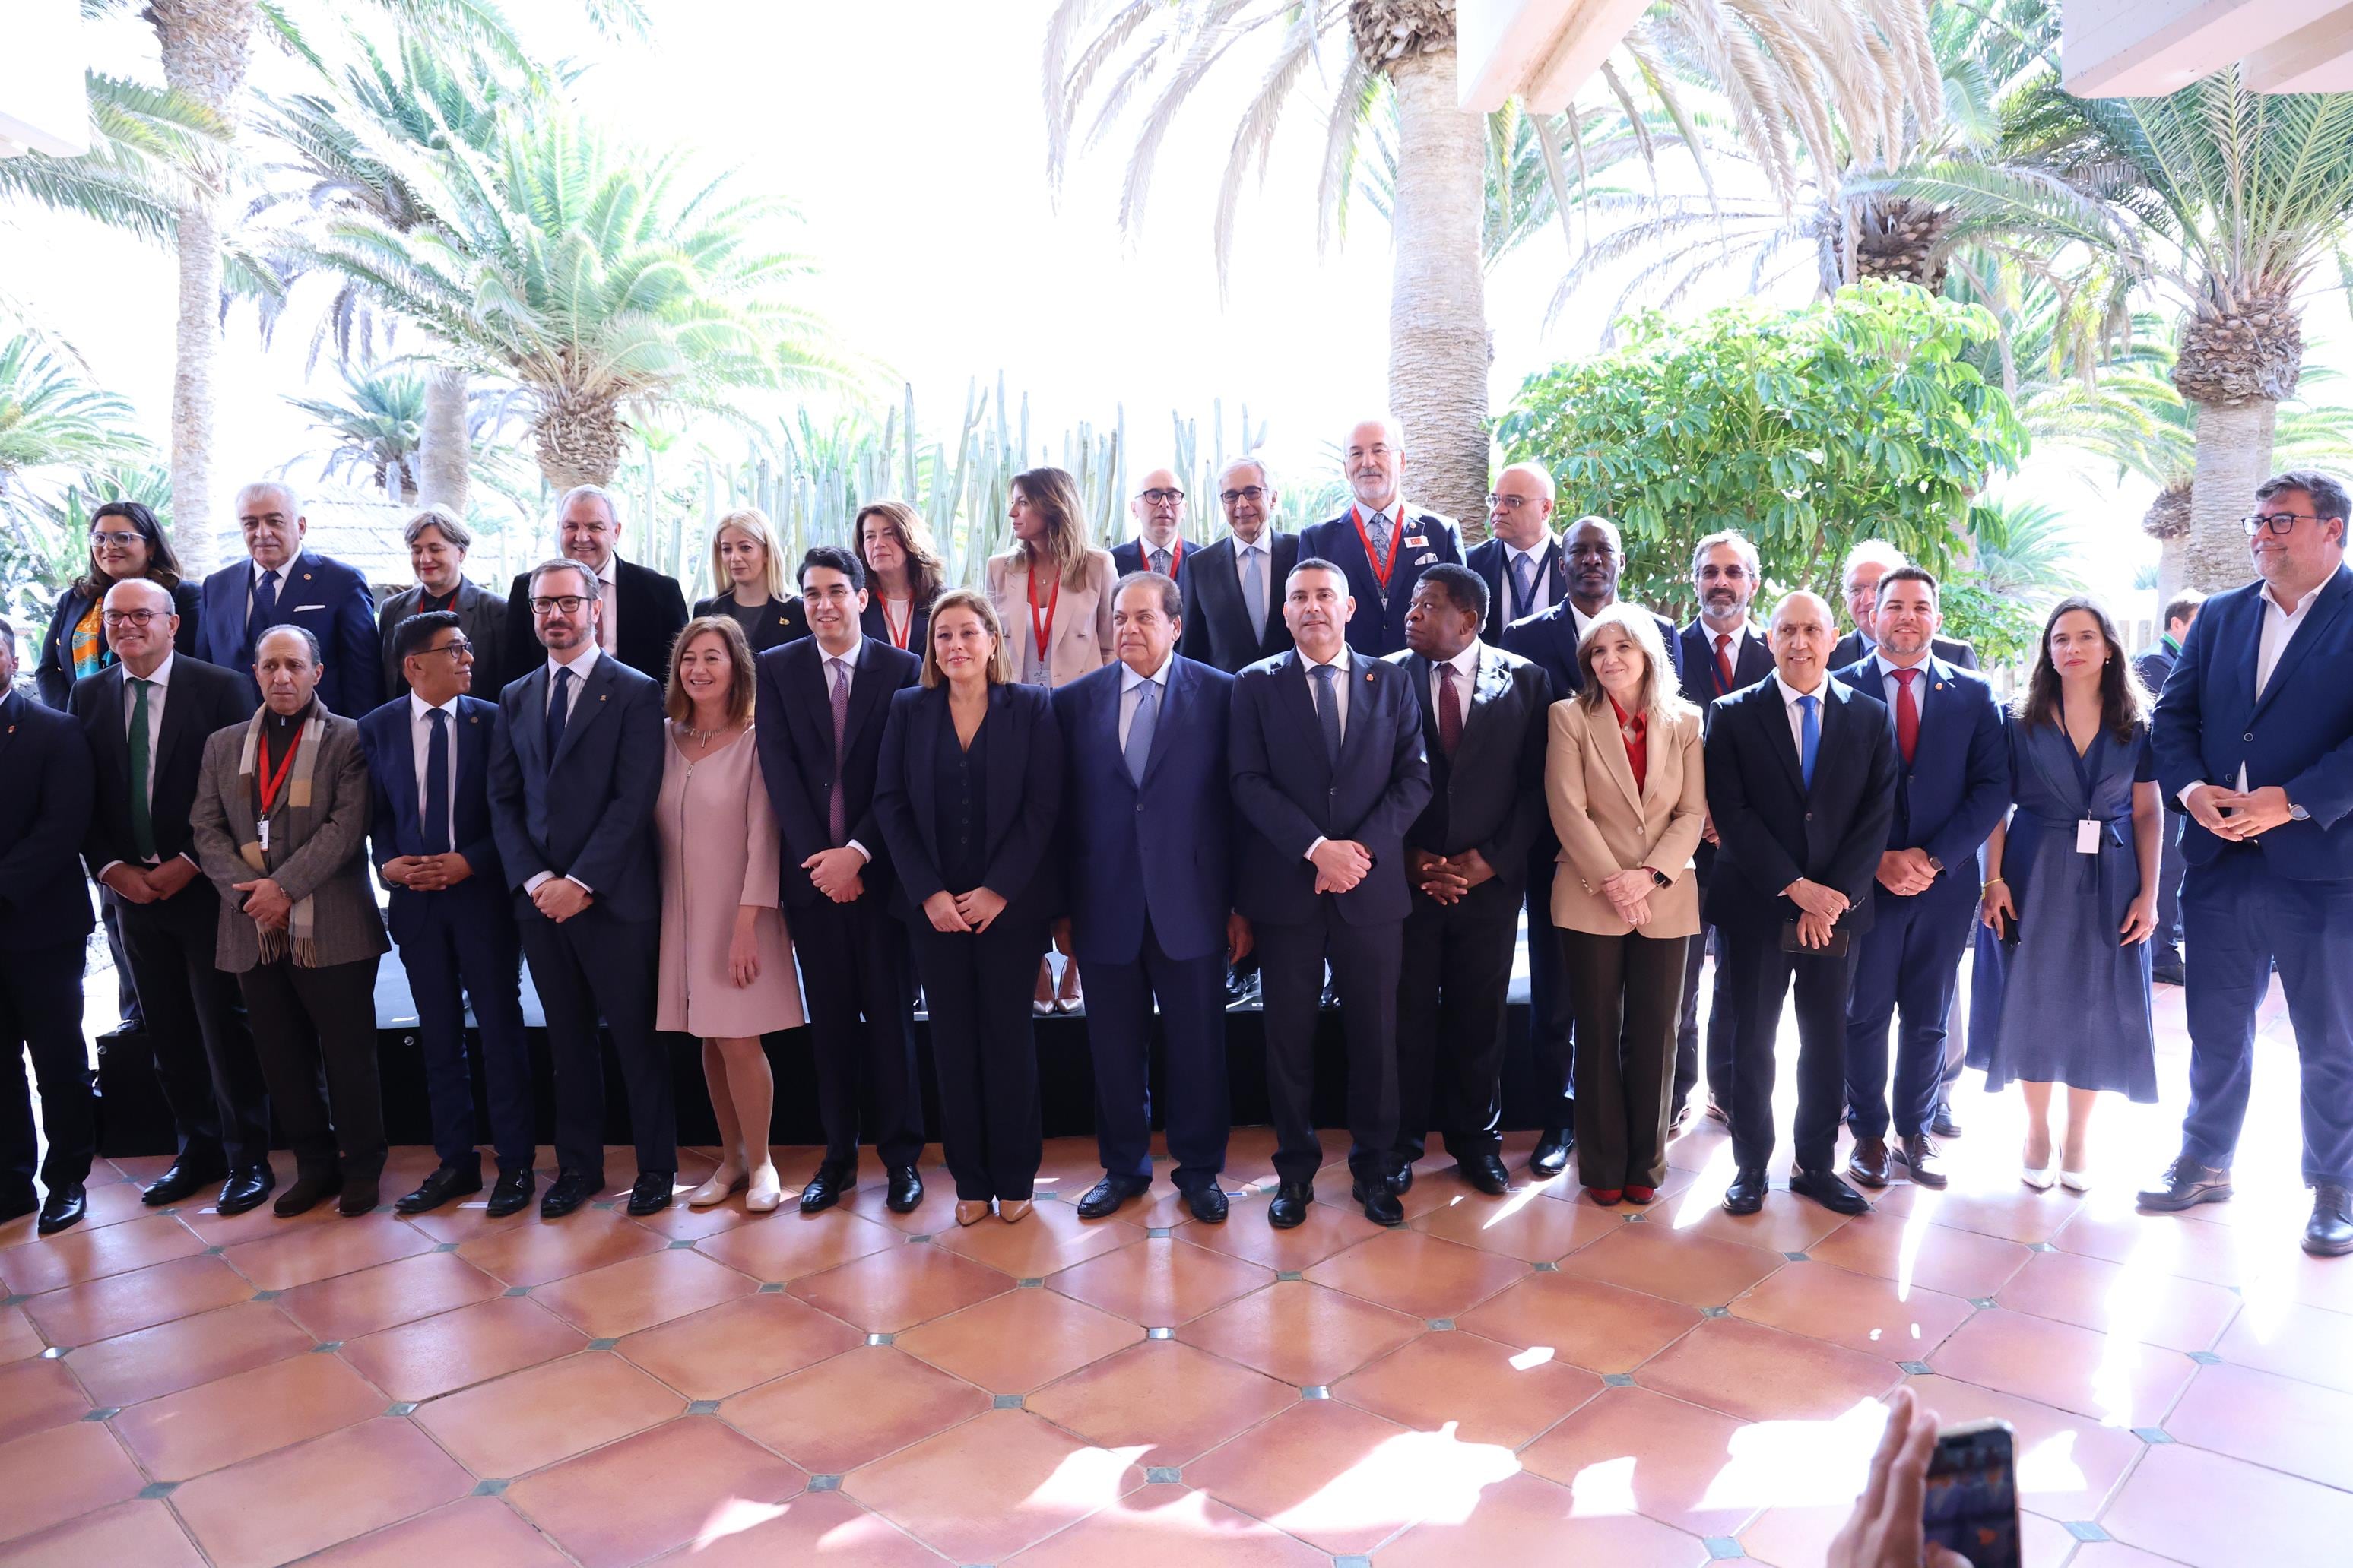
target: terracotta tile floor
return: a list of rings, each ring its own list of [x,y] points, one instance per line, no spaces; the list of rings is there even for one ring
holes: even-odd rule
[[[1650,1211],[1595,1209],[1565,1180],[1481,1197],[1437,1153],[1420,1169],[1404,1232],[1380,1233],[1347,1205],[1345,1173],[1328,1173],[1307,1226],[1276,1234],[1263,1223],[1270,1134],[1235,1133],[1229,1225],[1206,1229],[1163,1195],[1089,1225],[1069,1205],[1095,1174],[1086,1140],[1049,1145],[1045,1202],[1027,1225],[955,1230],[943,1172],[916,1215],[888,1215],[875,1173],[833,1214],[753,1218],[739,1205],[632,1223],[611,1202],[552,1225],[460,1207],[417,1221],[146,1211],[131,1185],[162,1162],[102,1163],[86,1226],[46,1242],[17,1221],[0,1234],[0,1564],[677,1564],[1317,1565],[1696,1564],[1725,1557],[1811,1568],[1858,1487],[1886,1394],[1905,1380],[1951,1420],[1998,1415],[2018,1429],[2030,1563],[2092,1568],[2341,1562],[2353,1515],[2353,1266],[2301,1257],[2292,1050],[2276,997],[2268,1009],[2236,1202],[2182,1219],[2135,1215],[2128,1193],[2171,1153],[2185,1066],[2179,992],[2159,992],[2161,1107],[2104,1106],[2094,1193],[2031,1194],[2015,1181],[2021,1109],[1965,1081],[1948,1193],[1894,1186],[1852,1222],[1777,1193],[1761,1216],[1736,1221],[1715,1206],[1730,1163],[1721,1130],[1702,1122],[1672,1147],[1673,1179]],[[386,1194],[430,1164],[429,1151],[399,1150]],[[779,1150],[780,1170],[805,1178],[814,1154]]]

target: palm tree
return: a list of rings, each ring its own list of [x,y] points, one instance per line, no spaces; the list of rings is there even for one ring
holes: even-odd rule
[[[355,372],[344,370],[345,395],[340,398],[308,398],[287,395],[284,400],[311,416],[315,424],[339,437],[341,443],[329,453],[322,468],[325,478],[359,468],[366,471],[375,486],[398,503],[414,503],[419,500],[419,456],[427,407],[425,378],[412,373],[369,369]]]

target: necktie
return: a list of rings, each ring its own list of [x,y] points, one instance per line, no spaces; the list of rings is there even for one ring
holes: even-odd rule
[[[1535,595],[1534,569],[1530,557],[1525,553],[1514,555],[1512,566],[1514,598],[1514,618],[1532,614]]]
[[[129,679],[134,690],[134,701],[128,735],[130,760],[130,812],[133,847],[142,860],[153,861],[158,858],[153,837],[149,787],[151,748],[149,695],[154,682],[132,676]]]
[[[1438,704],[1438,729],[1442,752],[1451,760],[1460,743],[1462,724],[1462,711],[1457,687],[1458,671],[1451,663],[1441,663],[1437,668],[1440,687]]]
[[[1150,570],[1155,573],[1165,575],[1169,574],[1169,552],[1164,549],[1155,548],[1152,552]]]
[[[833,783],[829,792],[828,833],[833,845],[839,847],[847,843],[846,795],[842,781],[849,691],[848,663],[842,658],[834,658],[828,660],[832,669],[830,705],[834,748]]]
[[[1263,643],[1267,617],[1267,588],[1260,549],[1253,547],[1244,547],[1241,584],[1246,607],[1250,616],[1255,640]]]
[[[1907,768],[1913,763],[1918,740],[1920,718],[1917,705],[1913,690],[1913,683],[1920,672],[1915,668],[1893,671],[1899,686],[1895,712],[1896,735],[1902,758]]]
[[[1727,694],[1733,690],[1735,679],[1735,665],[1730,653],[1730,635],[1718,633],[1715,637],[1716,658],[1720,681],[1719,694]]]
[[[1809,695],[1798,699],[1801,712],[1801,777],[1806,787],[1810,790],[1814,773],[1819,745],[1818,698]]]
[[[1335,688],[1338,667],[1334,665],[1318,665],[1311,672],[1316,682],[1315,704],[1329,763],[1336,768],[1341,750],[1342,736],[1337,707]]]
[[[1133,781],[1140,788],[1149,758],[1156,721],[1160,689],[1158,681],[1147,680],[1139,688],[1136,705],[1133,713],[1124,754]]]
[[[568,667],[559,666],[554,675],[546,721],[547,740],[547,759],[551,767],[559,750],[567,725],[573,672]]]
[[[427,743],[426,788],[422,821],[425,846],[428,853],[438,854],[450,850],[449,740],[447,711],[438,708],[428,711],[429,734]]]
[[[275,614],[279,595],[280,574],[275,569],[266,571],[254,587],[247,627],[247,642],[248,655],[261,632],[275,625]]]
[[[1385,570],[1388,560],[1391,526],[1386,513],[1376,513],[1371,521],[1371,535],[1375,550],[1375,567],[1379,570]]]

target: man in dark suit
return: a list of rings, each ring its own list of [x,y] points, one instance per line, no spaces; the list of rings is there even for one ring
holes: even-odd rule
[[[1852,546],[1842,566],[1841,589],[1853,629],[1833,645],[1829,666],[1834,672],[1858,664],[1874,651],[1875,640],[1872,628],[1875,619],[1878,584],[1885,572],[1908,563],[1907,558],[1885,540],[1864,540]],[[1965,641],[1939,637],[1931,640],[1931,656],[1958,668],[1972,672],[1978,668],[1973,647]]]
[[[1279,1140],[1270,1224],[1286,1229],[1303,1222],[1323,1153],[1311,1114],[1314,1040],[1326,961],[1339,998],[1346,1042],[1353,1194],[1369,1219],[1388,1226],[1403,1223],[1402,1208],[1385,1179],[1398,1121],[1396,1030],[1403,923],[1410,906],[1403,837],[1431,794],[1417,701],[1406,670],[1352,650],[1343,637],[1355,605],[1340,566],[1304,555],[1286,583],[1284,611],[1296,648],[1250,667],[1235,679],[1229,751],[1232,795],[1239,812],[1237,909],[1250,921],[1261,962],[1269,1097]]]
[[[688,619],[685,597],[676,579],[620,558],[617,552],[622,530],[616,497],[600,486],[580,485],[566,492],[557,510],[560,557],[585,566],[600,581],[596,647],[661,686],[667,682],[672,646]],[[533,592],[530,572],[514,578],[505,610],[505,641],[501,671],[510,682],[545,663],[531,604]]]
[[[405,536],[417,584],[389,596],[379,612],[378,631],[382,655],[383,691],[389,701],[408,694],[403,661],[394,644],[397,626],[409,616],[441,610],[456,614],[472,660],[471,684],[493,699],[502,688],[506,627],[506,604],[466,577],[461,570],[473,537],[463,522],[445,507],[426,507],[406,525]]]
[[[1249,923],[1233,911],[1232,805],[1227,780],[1232,677],[1176,654],[1183,605],[1176,583],[1154,573],[1124,576],[1114,590],[1113,626],[1117,661],[1057,690],[1053,705],[1064,748],[1063,862],[1070,875],[1068,925],[1072,954],[1086,973],[1088,1036],[1095,1071],[1097,1142],[1105,1175],[1080,1202],[1082,1218],[1107,1217],[1151,1184],[1149,1057],[1155,1004],[1162,1021],[1166,1138],[1175,1184],[1194,1218],[1215,1225],[1227,1217],[1228,1201],[1219,1184],[1230,1120],[1225,1065],[1224,980],[1229,957],[1250,949]]]
[[[754,736],[783,851],[779,883],[803,978],[828,1152],[799,1199],[802,1213],[822,1212],[855,1186],[861,1102],[873,1105],[871,1136],[887,1174],[886,1204],[895,1213],[912,1212],[924,1194],[917,1163],[925,1140],[913,1029],[911,960],[904,924],[891,909],[892,869],[873,805],[879,752],[892,698],[921,679],[922,658],[862,633],[862,615],[869,599],[864,564],[856,552],[820,545],[804,555],[798,580],[811,633],[758,657]]]
[[[1677,649],[1682,695],[1707,715],[1717,699],[1771,677],[1775,662],[1767,635],[1749,619],[1749,608],[1761,582],[1761,561],[1754,545],[1736,531],[1725,531],[1701,539],[1694,550],[1691,578],[1700,614],[1670,647]],[[1700,1065],[1699,981],[1715,931],[1705,924],[1692,940],[1686,959],[1670,1104],[1672,1126],[1679,1127],[1690,1113],[1689,1097],[1698,1079]],[[1720,1121],[1727,1119],[1722,1102],[1730,1077],[1731,1014],[1722,1000],[1722,968],[1719,961],[1706,1026],[1707,1114]],[[1712,823],[1694,854],[1694,875],[1704,906],[1716,852]]]
[[[1453,520],[1407,505],[1400,489],[1406,455],[1399,425],[1386,416],[1359,423],[1350,433],[1343,453],[1345,471],[1356,500],[1345,513],[1302,531],[1298,558],[1324,560],[1340,566],[1358,611],[1345,625],[1350,647],[1373,658],[1384,658],[1405,647],[1404,621],[1414,583],[1430,565],[1463,560],[1458,527]]]
[[[322,652],[317,698],[329,710],[354,719],[377,704],[380,651],[370,590],[361,574],[351,566],[301,548],[308,523],[296,493],[282,481],[260,481],[239,489],[236,505],[248,558],[213,573],[204,583],[197,657],[250,679],[259,634],[271,626],[291,625],[309,632]],[[261,701],[258,686],[250,693],[255,707]]]
[[[1541,821],[1530,858],[1525,899],[1530,977],[1529,1049],[1548,1110],[1528,1168],[1547,1179],[1564,1169],[1574,1142],[1573,1005],[1550,917],[1552,880],[1559,846],[1547,819]],[[1503,641],[1506,650],[1534,661],[1546,672],[1556,701],[1580,690],[1583,678],[1576,652],[1592,617],[1617,602],[1625,559],[1620,530],[1608,519],[1590,515],[1579,518],[1564,537],[1568,594],[1544,612],[1506,625]],[[1670,657],[1679,661],[1682,645],[1672,622],[1654,616]]]
[[[2185,979],[2181,949],[2180,892],[2186,866],[2182,852],[2184,817],[2179,802],[2168,797],[2162,832],[2157,929],[2151,940],[2153,981],[2161,984],[2182,984]],[[2164,610],[2165,629],[2158,644],[2134,658],[2135,670],[2152,698],[2160,694],[2206,595],[2193,588],[2184,588],[2175,595]]]
[[[1492,646],[1500,646],[1504,628],[1512,622],[1537,615],[1566,600],[1568,592],[1567,558],[1551,531],[1556,492],[1553,479],[1539,464],[1514,464],[1498,475],[1489,500],[1491,537],[1470,550],[1464,562],[1485,584],[1489,606],[1480,634]]]
[[[546,1021],[555,1083],[557,1176],[540,1202],[543,1217],[568,1215],[604,1187],[605,1088],[597,1027],[600,1013],[612,1036],[625,1082],[638,1170],[628,1212],[642,1216],[670,1206],[674,1188],[676,1149],[671,1066],[654,1029],[660,895],[651,819],[663,766],[662,688],[599,648],[596,629],[603,587],[592,566],[569,559],[548,561],[526,574],[525,607],[545,658],[502,691],[491,754],[490,792],[494,838]]]
[[[1504,1022],[1529,851],[1546,811],[1543,783],[1551,693],[1548,679],[1535,663],[1482,643],[1477,628],[1489,618],[1485,584],[1467,567],[1442,563],[1418,582],[1407,620],[1409,650],[1389,660],[1408,672],[1419,708],[1432,795],[1406,836],[1407,873],[1411,889],[1398,999],[1398,1134],[1387,1175],[1393,1192],[1408,1191],[1434,1116],[1464,1179],[1482,1192],[1500,1195],[1509,1184],[1500,1150]]]
[[[2257,1015],[2276,967],[2301,1060],[2303,1173],[2316,1198],[2302,1246],[2316,1256],[2353,1254],[2353,574],[2343,560],[2350,514],[2346,486],[2325,473],[2298,469],[2275,476],[2258,488],[2248,526],[2258,584],[2211,596],[2190,627],[2160,699],[2152,730],[2160,783],[2189,812],[2182,853],[2189,865],[2182,893],[2191,1061],[2181,1152],[2162,1180],[2138,1195],[2143,1210],[2175,1211],[2231,1196],[2230,1173],[2248,1097]]]
[[[1897,774],[1895,739],[1888,710],[1878,698],[1831,679],[1824,661],[1832,644],[1831,612],[1821,597],[1801,590],[1781,600],[1770,626],[1777,675],[1715,704],[1704,743],[1707,796],[1720,844],[1705,912],[1718,929],[1726,976],[1725,997],[1735,1007],[1729,1111],[1736,1170],[1723,1204],[1734,1215],[1761,1208],[1774,1142],[1775,1046],[1783,1003],[1795,980],[1800,1045],[1792,1190],[1845,1215],[1862,1213],[1870,1205],[1832,1170],[1844,1075],[1844,1037],[1856,937],[1872,926],[1870,890],[1893,817]]]
[[[390,925],[417,1007],[438,1166],[394,1205],[400,1214],[421,1214],[481,1190],[482,1181],[465,1025],[469,1003],[479,1025],[490,1127],[500,1174],[487,1206],[492,1218],[521,1211],[533,1195],[535,1140],[532,1068],[519,998],[520,940],[493,835],[488,791],[489,756],[499,708],[470,695],[476,656],[458,612],[430,609],[403,620],[393,633],[404,694],[360,721],[372,784],[371,851],[380,879],[390,888]]]
[[[1989,683],[1930,656],[1930,642],[1940,621],[1936,580],[1923,568],[1908,565],[1891,569],[1880,578],[1874,655],[1836,677],[1858,691],[1882,698],[1893,716],[1898,756],[1893,823],[1875,868],[1871,927],[1862,936],[1847,1016],[1845,1093],[1854,1145],[1846,1169],[1854,1181],[1873,1189],[1886,1185],[1891,1160],[1905,1166],[1915,1184],[1942,1188],[1947,1182],[1929,1131],[1943,1082],[1947,1017],[1957,992],[1957,969],[1973,931],[1981,887],[1977,853],[2010,804],[2010,763],[2002,713]],[[1889,1146],[1889,1037],[1899,1008],[1903,1025],[1894,1050],[1894,1149]]]
[[[1219,477],[1219,498],[1228,527],[1228,535],[1193,553],[1180,585],[1184,595],[1184,629],[1178,648],[1183,657],[1230,673],[1290,648],[1293,641],[1282,610],[1282,586],[1298,557],[1299,536],[1274,531],[1271,522],[1279,497],[1261,461],[1251,457],[1229,462]]]
[[[69,706],[89,739],[95,773],[94,810],[82,850],[87,868],[114,902],[158,1079],[176,1128],[176,1159],[143,1194],[149,1206],[173,1205],[217,1182],[219,1213],[233,1215],[256,1207],[273,1192],[269,1109],[261,1072],[235,981],[216,966],[219,899],[196,862],[190,826],[205,743],[213,732],[248,721],[259,701],[249,675],[175,655],[173,597],[152,583],[132,580],[109,589],[104,632],[119,662],[75,683]]]
[[[0,618],[0,773],[9,783],[0,793],[0,1224],[37,1211],[37,1234],[49,1236],[79,1223],[86,1213],[85,1183],[95,1154],[95,1121],[80,994],[86,940],[94,923],[76,851],[86,832],[91,810],[92,772],[89,742],[72,719],[14,689],[19,661],[16,629]],[[41,1102],[41,1126],[49,1145],[37,1171],[47,1196],[35,1200],[36,1133],[25,1064],[28,1052]]]
[[[1114,570],[1123,576],[1140,571],[1154,571],[1181,583],[1190,552],[1182,534],[1183,512],[1187,497],[1174,471],[1159,468],[1144,476],[1128,507],[1139,531],[1136,537],[1112,547]]]

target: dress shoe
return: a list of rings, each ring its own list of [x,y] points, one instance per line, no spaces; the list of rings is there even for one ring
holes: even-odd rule
[[[1940,1100],[1936,1104],[1927,1131],[1938,1138],[1958,1138],[1963,1131],[1954,1120],[1949,1103]]]
[[[671,1171],[649,1171],[639,1173],[628,1199],[626,1211],[631,1217],[643,1217],[670,1207],[675,1187],[675,1173]]]
[[[817,1214],[836,1205],[844,1194],[854,1188],[854,1173],[826,1165],[821,1165],[805,1186],[798,1201],[799,1211],[806,1215]]]
[[[592,1174],[586,1171],[559,1169],[558,1173],[540,1201],[539,1211],[543,1218],[553,1219],[570,1215],[592,1198],[604,1185],[602,1173]]]
[[[500,1218],[517,1213],[529,1205],[535,1187],[535,1175],[529,1170],[501,1172],[486,1206],[488,1217]]]
[[[37,1213],[43,1205],[29,1186],[0,1198],[0,1225]]]
[[[145,1189],[142,1200],[147,1206],[164,1206],[175,1204],[224,1179],[228,1174],[225,1168],[189,1164],[184,1162],[176,1162]]]
[[[924,1194],[924,1184],[920,1174],[913,1165],[892,1168],[889,1171],[886,1206],[892,1213],[903,1214],[912,1212],[922,1203]]]
[[[2142,1212],[2179,1212],[2202,1204],[2226,1201],[2233,1194],[2229,1170],[2205,1166],[2180,1156],[2169,1165],[2158,1184],[2137,1194],[2137,1205]]]
[[[1720,1124],[1728,1125],[1728,1114],[1712,1093],[1707,1099],[1705,1112],[1708,1119]]]
[[[1099,1219],[1110,1216],[1132,1199],[1141,1194],[1148,1184],[1132,1178],[1122,1178],[1107,1174],[1085,1194],[1077,1205],[1077,1212],[1082,1219]]]
[[[1586,1191],[1597,1205],[1607,1207],[1618,1205],[1623,1199],[1623,1188],[1588,1187]]]
[[[380,1204],[380,1183],[375,1177],[361,1180],[346,1179],[343,1184],[338,1205],[338,1213],[345,1217],[354,1217],[373,1212]]]
[[[343,1187],[342,1178],[339,1172],[299,1173],[294,1181],[276,1198],[272,1210],[279,1217],[291,1217],[307,1212],[327,1198],[337,1195]]]
[[[1572,1131],[1563,1128],[1546,1128],[1531,1152],[1527,1168],[1539,1178],[1549,1179],[1561,1173],[1574,1147],[1574,1136]]]
[[[764,1160],[751,1173],[745,1198],[745,1205],[748,1212],[754,1214],[773,1213],[781,1205],[783,1194],[779,1179],[772,1163]]]
[[[1405,1215],[1397,1195],[1384,1180],[1357,1178],[1352,1184],[1352,1195],[1362,1206],[1366,1217],[1377,1225],[1393,1227],[1403,1224]]]
[[[2314,1256],[2333,1257],[2353,1253],[2353,1198],[2348,1198],[2348,1187],[2341,1184],[2326,1182],[2316,1184],[2313,1214],[2304,1232],[2302,1249]],[[46,1209],[42,1225],[47,1227]]]
[[[999,1200],[997,1204],[997,1217],[1005,1224],[1016,1224],[1027,1218],[1033,1212],[1034,1205],[1032,1199],[1018,1200]]]
[[[1889,1164],[1890,1152],[1883,1137],[1857,1138],[1847,1163],[1847,1172],[1853,1181],[1864,1186],[1875,1189],[1886,1187],[1890,1177]]]
[[[269,1197],[275,1186],[274,1172],[265,1164],[234,1169],[226,1175],[216,1198],[216,1210],[222,1216],[233,1216],[254,1209]]]
[[[1655,1201],[1658,1194],[1655,1187],[1629,1184],[1623,1190],[1623,1195],[1628,1202],[1639,1205],[1647,1205]]]
[[[1267,1210],[1270,1226],[1278,1229],[1293,1228],[1303,1223],[1313,1198],[1312,1186],[1307,1181],[1280,1180]]]
[[[2151,976],[2153,983],[2179,986],[2186,985],[2186,971],[2179,953],[2158,952],[2153,956]]]
[[[987,1200],[959,1200],[955,1206],[955,1220],[959,1226],[970,1226],[989,1216],[992,1211],[990,1203]]]
[[[1915,1184],[1933,1189],[1944,1189],[1949,1180],[1943,1168],[1940,1151],[1927,1136],[1916,1134],[1903,1139],[1898,1148],[1893,1153],[1893,1159],[1906,1167],[1911,1180]]]
[[[433,1171],[417,1189],[396,1201],[395,1209],[397,1214],[406,1215],[427,1212],[440,1207],[455,1199],[479,1193],[483,1188],[479,1163],[470,1168],[445,1164]]]
[[[1458,1160],[1457,1169],[1462,1179],[1482,1193],[1491,1195],[1503,1195],[1509,1188],[1508,1172],[1498,1155],[1493,1153],[1482,1153]]]
[[[1737,1169],[1723,1197],[1722,1205],[1726,1212],[1739,1215],[1757,1214],[1761,1208],[1767,1187],[1767,1176],[1760,1168]]]
[[[1810,1198],[1834,1213],[1845,1215],[1855,1215],[1869,1212],[1871,1206],[1862,1194],[1831,1172],[1797,1170],[1792,1173],[1788,1185],[1793,1194]]]
[[[1415,1179],[1414,1168],[1409,1161],[1393,1163],[1383,1173],[1383,1182],[1392,1194],[1400,1196],[1409,1191]]]
[[[1205,1224],[1222,1224],[1227,1219],[1229,1208],[1229,1199],[1224,1192],[1213,1183],[1189,1189],[1182,1194],[1185,1206],[1196,1220]]]

